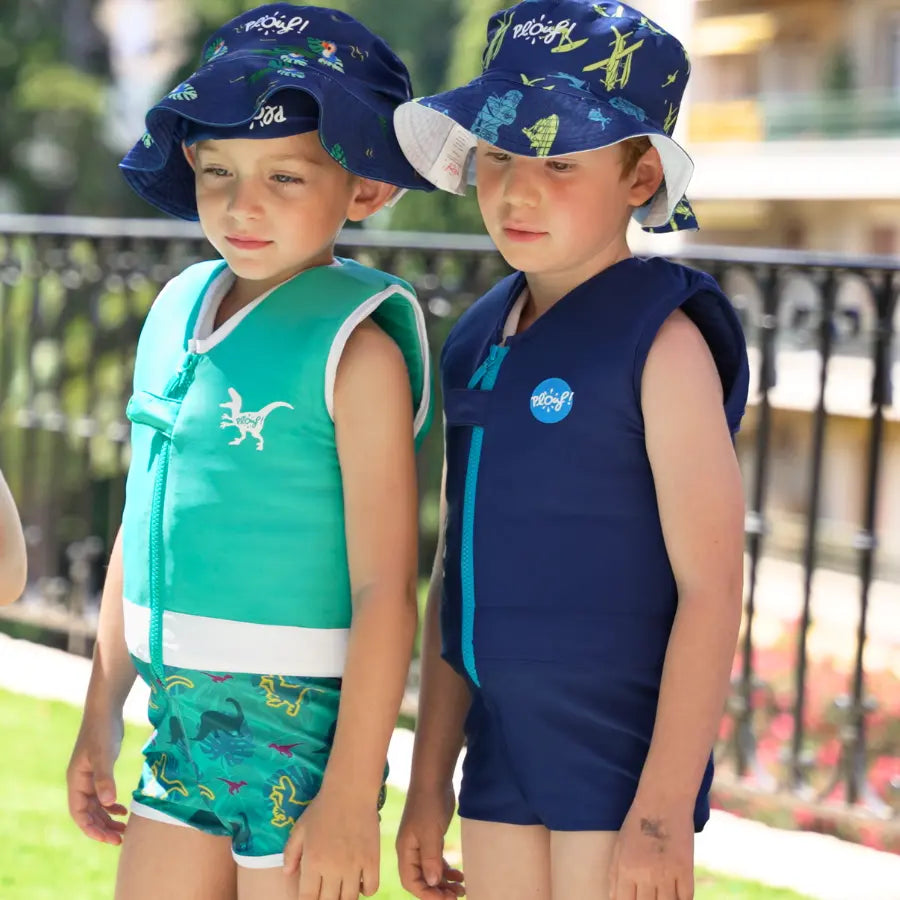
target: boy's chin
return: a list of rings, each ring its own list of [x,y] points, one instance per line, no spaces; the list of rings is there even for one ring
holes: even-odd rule
[[[501,255],[509,266],[515,269],[525,271],[533,271],[540,270],[547,263],[545,239],[539,241],[522,243],[508,240],[504,236],[500,235],[493,240]]]
[[[265,262],[261,260],[248,260],[245,255],[238,255],[226,252],[223,256],[231,271],[239,278],[253,280],[265,279],[275,274],[280,267],[275,265],[271,261]]]

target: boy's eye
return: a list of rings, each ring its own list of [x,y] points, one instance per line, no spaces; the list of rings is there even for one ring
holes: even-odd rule
[[[553,160],[549,160],[549,164],[551,169],[555,172],[566,172],[570,171],[574,168],[574,164],[567,162]]]
[[[510,160],[511,156],[510,154],[499,150],[491,150],[486,153],[487,157],[499,162],[505,162]]]
[[[282,173],[277,173],[272,176],[275,181],[280,184],[303,184],[304,180],[300,177],[289,175]]]
[[[222,167],[216,166],[207,166],[203,168],[203,174],[207,174],[216,177],[226,177],[228,174],[228,170]]]

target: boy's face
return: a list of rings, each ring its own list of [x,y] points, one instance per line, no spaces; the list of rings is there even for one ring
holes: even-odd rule
[[[625,234],[634,207],[641,205],[655,193],[662,179],[661,164],[656,150],[648,151],[631,174],[624,177],[622,148],[617,145],[560,157],[534,158],[510,154],[480,140],[476,153],[477,195],[487,231],[508,263],[530,275],[553,279],[565,292],[584,282],[626,249]]]
[[[393,194],[393,187],[352,175],[334,161],[321,145],[317,131],[281,138],[216,140],[203,141],[183,151],[195,172],[197,208],[204,235],[227,262],[239,280],[254,282],[253,289],[260,294],[303,270],[332,262],[333,245],[346,219],[362,219],[376,211]]]

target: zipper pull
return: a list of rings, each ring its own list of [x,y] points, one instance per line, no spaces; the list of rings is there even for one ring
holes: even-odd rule
[[[189,351],[184,360],[180,372],[184,374],[192,374],[199,361],[200,355]]]
[[[496,360],[500,350],[499,345],[491,345],[488,356],[478,368],[470,380],[467,386],[470,390],[478,387],[485,379],[490,372]]]
[[[199,361],[200,355],[195,353],[188,353],[183,360],[180,367],[170,380],[165,391],[165,395],[171,397],[176,394],[186,391],[193,379],[193,374]]]

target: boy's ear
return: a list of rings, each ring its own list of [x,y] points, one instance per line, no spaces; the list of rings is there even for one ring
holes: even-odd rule
[[[664,181],[664,172],[658,150],[654,147],[650,147],[644,154],[637,163],[631,177],[630,194],[630,205],[637,207],[642,206],[654,196]]]
[[[383,207],[394,195],[400,189],[393,185],[362,177],[357,177],[355,181],[355,187],[348,207],[347,218],[352,221],[360,221],[372,215]]]
[[[195,146],[188,146],[182,141],[182,151],[188,163],[192,170],[196,171],[196,161]]]

